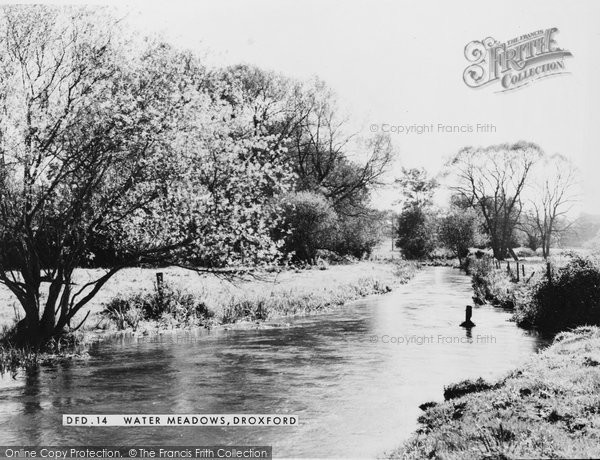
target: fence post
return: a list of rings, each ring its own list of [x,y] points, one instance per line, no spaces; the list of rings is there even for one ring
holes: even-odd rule
[[[156,275],[156,284],[158,293],[161,294],[163,289],[163,283],[164,279],[163,274],[162,272],[157,272]]]
[[[547,276],[549,283],[552,283],[552,277],[551,264],[548,260],[547,265]]]
[[[516,262],[516,279],[518,283],[520,280],[520,279],[519,262]]]

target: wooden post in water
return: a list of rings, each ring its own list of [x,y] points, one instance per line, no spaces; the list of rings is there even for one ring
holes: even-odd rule
[[[522,275],[524,279],[525,277],[525,269],[524,264],[521,265],[522,269]]]
[[[519,262],[516,262],[516,279],[518,283],[520,280],[520,279]]]
[[[465,315],[465,321],[459,325],[462,327],[469,328],[471,328],[475,326],[475,324],[471,321],[472,313],[472,308],[471,304],[466,306]]]

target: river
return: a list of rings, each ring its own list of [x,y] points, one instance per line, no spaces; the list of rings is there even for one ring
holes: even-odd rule
[[[508,312],[489,306],[473,308],[473,321],[477,324],[470,335],[457,325],[463,320],[465,305],[471,303],[470,278],[448,267],[426,267],[407,284],[386,295],[366,298],[327,314],[288,319],[289,327],[271,327],[247,330],[215,330],[208,332],[170,334],[144,339],[125,338],[103,342],[93,347],[90,360],[43,367],[26,375],[0,377],[0,445],[272,445],[274,457],[373,457],[401,444],[417,426],[418,405],[428,400],[442,401],[443,386],[469,377],[497,378],[521,363],[545,344],[541,339],[514,326]],[[206,427],[62,427],[62,413],[108,414],[113,413],[202,413],[295,414],[299,416],[299,427]]]

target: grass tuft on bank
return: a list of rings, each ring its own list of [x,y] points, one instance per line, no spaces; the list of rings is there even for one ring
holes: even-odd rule
[[[10,326],[5,325],[0,328],[0,375],[7,373],[14,375],[21,369],[33,368],[41,364],[50,364],[67,361],[76,358],[82,358],[87,357],[86,347],[84,335],[79,333],[66,333],[59,337],[55,337],[46,342],[36,347],[17,344],[15,337],[16,323]]]
[[[530,362],[494,384],[479,382],[462,382],[458,387],[463,390],[461,395],[454,394],[444,403],[424,406],[425,412],[419,419],[420,427],[415,435],[400,448],[387,454],[388,458],[417,459],[429,458],[453,460],[475,459],[542,458],[600,458],[600,327],[579,327],[575,331],[559,333],[552,346],[532,358]]]
[[[135,331],[142,325],[146,323],[153,323],[159,328],[182,327],[195,327],[208,324],[213,315],[208,309],[203,301],[192,294],[169,284],[166,284],[152,291],[117,296],[107,303],[101,314],[119,330],[131,329]]]

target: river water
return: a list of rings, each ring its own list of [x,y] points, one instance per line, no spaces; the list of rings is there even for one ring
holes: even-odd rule
[[[477,324],[470,336],[459,326],[472,294],[469,278],[448,267],[430,267],[422,269],[411,282],[384,296],[372,297],[344,306],[333,313],[289,319],[289,326],[246,330],[228,330],[170,335],[144,339],[121,339],[102,343],[92,348],[90,360],[42,368],[27,375],[0,378],[0,445],[182,445],[272,445],[274,457],[373,457],[401,444],[415,428],[421,402],[443,399],[443,386],[467,378],[481,377],[493,379],[514,368],[547,343],[507,321],[511,314],[490,306],[473,308],[473,321]],[[297,414],[299,427],[62,427],[62,413],[81,414],[140,413],[144,414],[195,413]]]

